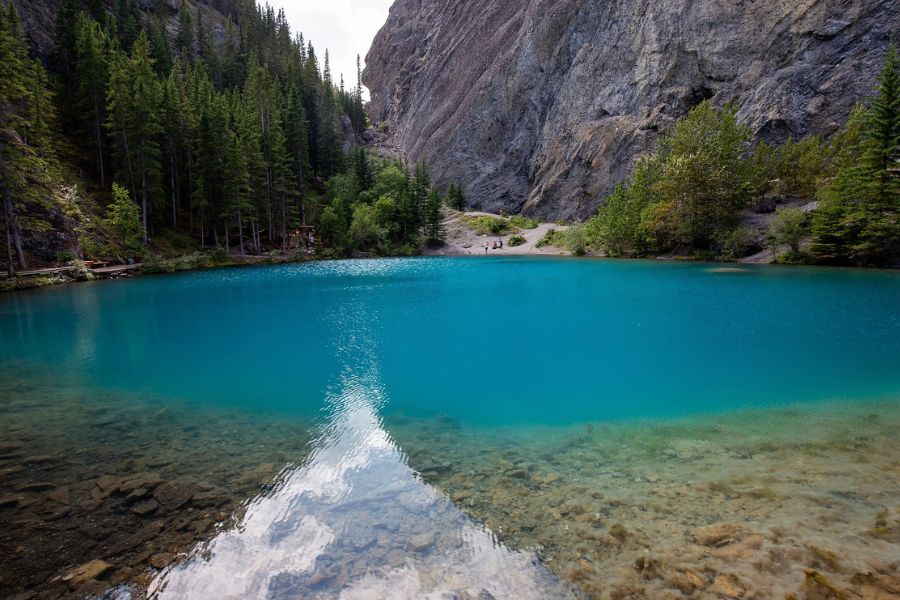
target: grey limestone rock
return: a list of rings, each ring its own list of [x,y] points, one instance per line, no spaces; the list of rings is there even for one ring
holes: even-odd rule
[[[776,141],[811,133],[830,134],[844,122],[855,104],[871,94],[888,45],[900,30],[900,3],[889,0],[529,0],[396,0],[367,57],[363,80],[371,92],[370,116],[375,124],[387,123],[396,144],[409,160],[428,160],[439,187],[457,179],[465,185],[470,203],[479,209],[523,213],[550,219],[588,216],[628,173],[639,155],[655,148],[659,133],[706,97],[720,106],[733,99],[739,106],[738,116],[761,139]]]

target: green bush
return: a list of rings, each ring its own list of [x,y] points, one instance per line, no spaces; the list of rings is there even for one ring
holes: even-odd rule
[[[169,269],[166,261],[160,256],[155,253],[149,252],[144,256],[141,268],[142,272],[151,274],[156,273],[173,272],[174,268]]]
[[[768,235],[770,247],[775,248],[781,245],[789,245],[792,255],[799,255],[801,239],[809,233],[808,220],[808,215],[798,208],[779,208],[769,227]]]
[[[104,223],[109,231],[113,234],[117,246],[130,256],[139,256],[143,253],[141,215],[137,203],[131,199],[126,189],[114,182],[112,187],[114,200],[107,208],[106,216]],[[116,247],[109,249],[111,253],[115,254]]]
[[[465,224],[480,235],[504,235],[510,233],[512,229],[509,220],[502,218],[485,215],[471,216],[465,218]]]
[[[549,229],[544,235],[536,244],[536,247],[541,248],[550,245],[555,246],[559,231],[558,233],[555,229]]]
[[[754,248],[758,247],[756,241],[753,231],[746,227],[740,226],[720,235],[718,241],[719,250],[718,257],[720,260],[733,261],[748,255]]]
[[[526,217],[522,215],[513,215],[508,220],[509,224],[515,227],[522,229],[536,229],[539,225],[539,221]]]
[[[69,262],[69,269],[68,274],[74,279],[78,281],[89,281],[94,279],[94,274],[90,271],[82,260],[76,259]]]
[[[738,220],[738,213],[748,202],[753,192],[752,164],[745,157],[745,146],[750,138],[750,130],[736,121],[736,105],[730,105],[719,111],[705,100],[661,138],[658,152],[640,160],[631,178],[618,187],[605,201],[587,232],[584,243],[599,243],[611,255],[640,255],[649,252],[666,252],[678,247],[695,251],[708,249],[720,232],[731,230]]]
[[[526,240],[523,235],[515,234],[508,238],[507,245],[511,247],[519,246],[525,244]]]

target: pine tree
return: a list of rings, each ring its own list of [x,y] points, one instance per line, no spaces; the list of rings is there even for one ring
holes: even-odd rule
[[[17,11],[11,2],[0,2],[0,128],[0,201],[2,201],[8,271],[11,276],[14,271],[12,255],[14,249],[19,269],[27,268],[20,217],[27,205],[46,208],[48,201],[43,192],[52,160],[51,130],[56,126],[46,72],[40,63],[27,57],[28,47]],[[26,222],[38,228],[50,225],[31,216]]]
[[[108,91],[107,124],[113,138],[113,151],[118,163],[120,173],[130,184],[132,196],[140,199],[142,210],[142,223],[144,230],[144,244],[149,240],[149,214],[152,206],[162,199],[162,176],[159,137],[162,132],[160,117],[162,89],[154,71],[147,34],[142,31],[135,42],[130,57],[116,56],[110,67],[110,79]]]
[[[287,99],[284,106],[283,115],[286,149],[290,158],[290,168],[292,177],[297,187],[296,201],[301,225],[306,225],[306,212],[304,202],[304,192],[308,175],[310,171],[309,154],[309,142],[308,125],[300,91],[296,85],[292,85],[287,93]]]
[[[848,123],[847,130],[858,125],[860,142],[853,144],[843,143],[845,149],[837,173],[829,185],[820,192],[820,206],[813,218],[813,241],[811,249],[814,258],[820,262],[877,266],[890,265],[900,259],[900,73],[895,49],[890,47],[880,76],[877,94],[871,101],[869,110],[855,112]]]
[[[447,199],[447,205],[454,210],[462,211],[466,211],[466,204],[465,195],[463,189],[459,184],[452,183],[448,186]]]
[[[179,25],[176,44],[176,49],[182,59],[189,63],[194,60],[194,29],[190,10],[183,0],[179,10]],[[202,28],[202,25],[197,26]]]
[[[871,193],[873,200],[882,209],[896,208],[896,204],[900,198],[900,68],[895,47],[891,46],[888,51],[884,66],[879,76],[877,94],[872,100],[866,130],[866,141],[863,159],[873,175],[872,180],[873,189]]]
[[[76,27],[76,39],[74,69],[76,85],[75,104],[78,108],[81,124],[80,130],[85,139],[91,140],[91,144],[95,158],[95,167],[102,187],[106,187],[104,125],[106,118],[106,104],[108,73],[108,42],[105,34],[97,22],[83,13],[78,16]]]
[[[431,188],[431,180],[426,162],[419,161],[415,166],[413,175],[410,186],[410,195],[413,224],[413,228],[416,230],[422,226],[426,201]]]
[[[139,209],[137,205],[130,197],[126,189],[114,182],[112,186],[113,201],[107,208],[104,221],[108,230],[113,234],[116,244],[120,247],[130,256],[140,255],[143,251],[141,240],[142,236],[142,229]]]
[[[136,0],[117,0],[116,16],[117,18],[117,29],[120,41],[120,46],[124,52],[130,52],[133,44],[140,32],[140,16],[137,9]]]
[[[319,115],[317,151],[318,149],[318,159],[317,170],[322,176],[329,177],[341,171],[341,159],[342,155],[337,127],[339,118],[334,93],[334,88],[331,76],[328,51],[326,49],[322,80],[322,97]]]
[[[443,214],[441,209],[442,203],[441,197],[435,189],[428,194],[425,206],[425,233],[428,243],[435,245],[443,245],[444,241],[445,233],[443,222]]]
[[[56,46],[53,54],[51,66],[55,69],[60,81],[62,91],[66,97],[72,97],[75,92],[75,82],[74,65],[76,49],[76,39],[78,27],[71,26],[80,19],[75,0],[62,0],[59,4],[56,16],[55,38]],[[72,114],[71,106],[62,106],[64,117],[71,118]]]
[[[373,175],[369,159],[368,153],[362,146],[355,146],[351,153],[351,158],[355,175],[358,183],[360,192],[364,192],[370,189],[373,184]]]

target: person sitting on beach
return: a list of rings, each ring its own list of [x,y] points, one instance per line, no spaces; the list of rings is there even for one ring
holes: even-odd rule
[[[503,249],[503,240],[502,237],[499,241],[499,249]]]
[[[496,250],[497,248],[497,243],[495,239],[492,243],[492,249]]]

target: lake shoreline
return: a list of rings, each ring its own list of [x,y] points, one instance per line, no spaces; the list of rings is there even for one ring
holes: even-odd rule
[[[24,278],[0,279],[0,296],[6,293],[21,292],[93,281],[129,278],[185,272],[261,266],[272,266],[346,260],[374,260],[386,258],[451,258],[456,257],[479,258],[546,258],[551,259],[570,258],[574,260],[607,260],[617,262],[633,261],[663,263],[667,262],[716,265],[724,272],[752,272],[754,268],[765,267],[792,269],[801,268],[871,272],[899,273],[900,268],[804,264],[768,263],[757,263],[737,261],[712,261],[696,258],[673,256],[643,257],[612,257],[596,253],[588,253],[583,256],[576,256],[564,250],[558,253],[553,251],[527,252],[504,248],[491,250],[487,253],[426,250],[412,257],[400,255],[392,256],[364,256],[329,258],[312,255],[299,259],[282,256],[229,257],[227,261],[210,265],[185,268],[174,266],[169,270],[145,270],[145,263],[133,265],[133,269],[107,274],[97,274],[89,280],[61,274],[50,276],[28,276]],[[186,255],[164,260],[177,266],[178,261],[197,255]]]

